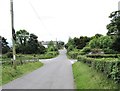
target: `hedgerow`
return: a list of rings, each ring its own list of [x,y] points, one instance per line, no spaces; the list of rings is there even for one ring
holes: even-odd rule
[[[98,71],[100,71],[104,73],[107,77],[113,79],[116,83],[120,83],[120,60],[116,59],[107,58],[103,58],[99,59],[89,58],[85,56],[80,55],[76,58],[79,59],[77,60],[83,62],[94,68]]]

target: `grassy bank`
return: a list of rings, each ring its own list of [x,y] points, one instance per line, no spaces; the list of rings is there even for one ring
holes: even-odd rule
[[[2,69],[2,84],[0,84],[1,85],[5,84],[23,75],[24,74],[26,74],[33,71],[34,70],[35,70],[43,65],[41,62],[28,62],[28,63],[21,65],[17,66],[17,67],[16,71],[15,69],[12,68],[14,67],[12,67],[8,65],[9,66],[3,66]],[[0,81],[0,83],[1,83],[1,82]]]
[[[120,86],[117,86],[117,84],[115,84],[112,80],[108,79],[107,78],[105,75],[99,72],[95,72],[97,71],[95,70],[91,67],[89,67],[89,66],[85,64],[80,62],[75,62],[77,63],[73,64],[73,71],[74,77],[76,88],[77,89],[116,89]]]

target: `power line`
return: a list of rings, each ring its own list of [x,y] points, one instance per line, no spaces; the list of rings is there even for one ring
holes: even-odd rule
[[[37,11],[30,1],[31,0],[28,0],[30,5],[34,12],[36,16],[42,24],[45,30],[47,30],[47,33],[48,31],[50,35],[52,36],[52,35],[48,30],[45,25],[38,13]]]

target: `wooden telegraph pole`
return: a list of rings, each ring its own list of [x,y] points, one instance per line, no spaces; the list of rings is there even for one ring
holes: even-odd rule
[[[15,44],[16,37],[15,33],[14,24],[14,19],[13,6],[13,0],[10,0],[11,10],[11,20],[12,32],[12,38],[13,50],[13,66],[15,70],[16,68],[16,57]]]

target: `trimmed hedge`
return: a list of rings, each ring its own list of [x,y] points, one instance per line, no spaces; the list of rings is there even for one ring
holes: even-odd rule
[[[120,83],[120,60],[116,59],[109,59],[105,58],[101,59],[88,58],[85,56],[80,55],[77,57],[78,61],[81,61],[96,69],[98,71],[100,71],[104,73],[104,75],[105,73],[107,77],[113,79],[116,83]]]
[[[120,56],[120,54],[86,54],[87,57],[96,58],[119,58]]]
[[[69,57],[73,59],[77,59],[78,53],[80,52],[71,51],[67,53]]]

